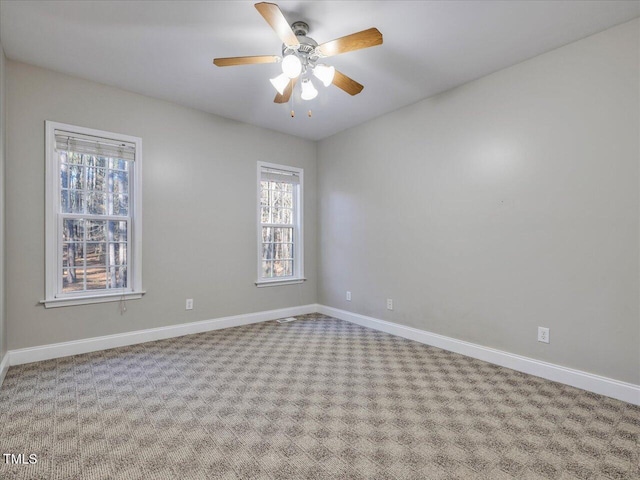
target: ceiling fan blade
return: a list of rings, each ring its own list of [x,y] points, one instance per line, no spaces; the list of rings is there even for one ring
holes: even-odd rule
[[[293,89],[297,81],[297,77],[295,78],[290,80],[289,84],[285,88],[282,95],[278,93],[277,93],[275,98],[274,101],[276,103],[287,103],[289,100],[293,91]]]
[[[255,7],[269,24],[286,46],[296,46],[300,44],[296,36],[292,30],[288,22],[277,5],[272,3],[264,2],[255,4]]]
[[[325,56],[332,56],[356,50],[372,47],[383,43],[383,37],[380,31],[375,28],[371,28],[324,43],[317,47],[321,54]]]
[[[245,65],[256,64],[275,63],[280,60],[280,56],[270,55],[265,55],[261,56],[253,56],[235,57],[217,58],[212,61],[216,66],[223,67],[228,66]]]
[[[343,90],[353,96],[359,94],[363,90],[364,86],[347,76],[336,70],[334,76],[332,84]]]

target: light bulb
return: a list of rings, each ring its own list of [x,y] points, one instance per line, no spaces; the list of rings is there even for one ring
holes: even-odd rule
[[[281,96],[283,94],[284,90],[287,86],[291,80],[283,73],[270,80],[271,83]]]
[[[300,74],[302,69],[302,65],[300,60],[295,54],[291,54],[284,57],[282,61],[282,70],[285,75],[289,78],[295,78]]]
[[[313,74],[322,82],[325,87],[327,87],[332,83],[335,73],[335,68],[332,66],[328,66],[324,64],[318,64],[313,70]]]
[[[315,88],[310,80],[305,78],[302,82],[301,87],[302,90],[301,97],[304,100],[312,100],[317,96],[318,92]]]

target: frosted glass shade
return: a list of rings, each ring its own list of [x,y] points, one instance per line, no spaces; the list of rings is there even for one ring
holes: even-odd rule
[[[316,97],[318,93],[317,89],[313,86],[312,82],[308,79],[304,79],[302,82],[301,87],[302,90],[301,97],[304,100],[310,100]]]
[[[284,57],[282,61],[282,70],[285,75],[289,78],[295,78],[300,74],[302,69],[302,65],[300,60],[295,54],[291,54]]]
[[[332,83],[335,73],[335,68],[332,66],[328,66],[324,64],[318,64],[313,70],[313,74],[322,82],[325,87],[327,87]]]
[[[278,76],[270,80],[271,83],[278,92],[278,93],[282,95],[284,91],[285,87],[286,88],[290,81],[286,74],[283,73]]]

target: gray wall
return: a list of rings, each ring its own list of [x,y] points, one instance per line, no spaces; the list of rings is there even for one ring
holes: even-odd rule
[[[640,383],[639,240],[639,20],[635,20],[387,115],[316,144],[128,92],[11,61],[5,64],[7,102],[6,185],[6,313],[8,348],[13,349],[316,302],[334,306],[515,353],[635,383]],[[44,296],[44,120],[53,120],[140,136],[144,145],[143,251],[144,299],[128,302],[128,311],[121,316],[115,303],[44,310],[38,303]],[[256,289],[255,285],[255,164],[261,160],[305,167],[306,285]],[[551,344],[536,342],[536,326],[551,327]],[[184,311],[186,297],[195,298],[195,310]],[[395,311],[385,310],[385,298],[394,298]],[[353,302],[344,301],[345,290],[353,291]]]
[[[637,384],[640,383],[639,248],[639,20],[634,20],[392,113],[318,142],[319,218],[319,303]],[[551,344],[537,343],[537,326],[550,327]],[[394,299],[394,311],[386,311],[386,298]],[[352,291],[353,301],[345,301],[346,290]]]
[[[7,128],[6,197],[7,222],[6,247],[10,254],[7,259],[7,333],[9,349],[13,349],[305,304],[316,303],[316,147],[314,143],[196,111],[162,101],[20,63],[7,61],[7,96],[9,120]],[[143,140],[143,288],[148,292],[142,299],[129,301],[125,315],[120,315],[117,303],[47,309],[37,304],[44,296],[44,120],[51,120],[137,136]],[[305,173],[305,274],[309,280],[303,285],[256,288],[256,162],[260,160],[302,167]],[[194,311],[185,311],[185,298],[194,298]]]
[[[2,360],[7,350],[6,320],[5,281],[5,240],[4,236],[5,228],[5,212],[4,208],[5,202],[5,133],[6,128],[5,117],[6,112],[5,95],[5,56],[1,43],[0,46],[0,363]]]

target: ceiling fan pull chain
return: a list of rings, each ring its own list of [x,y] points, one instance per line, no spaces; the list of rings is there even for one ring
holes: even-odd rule
[[[292,87],[292,91],[289,99],[290,107],[290,112],[291,118],[294,118],[295,116],[294,105],[293,106],[294,101],[293,86]]]

